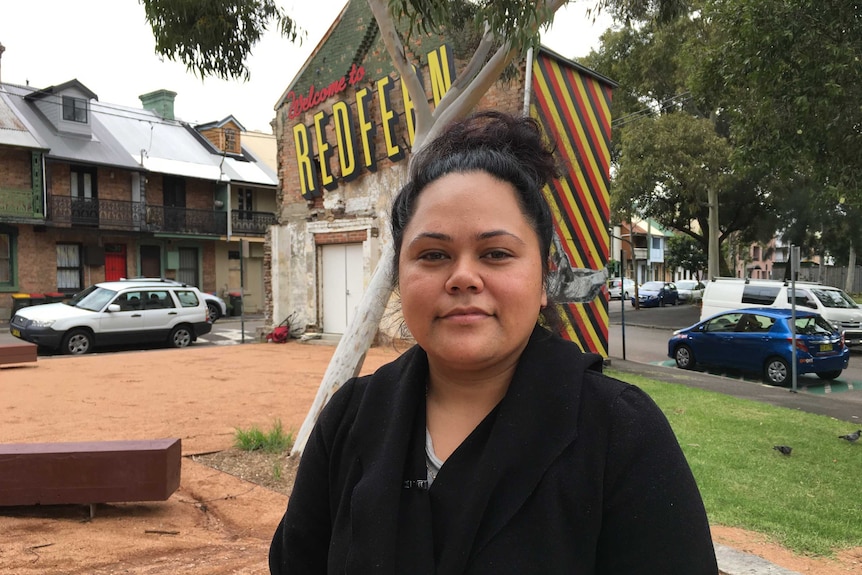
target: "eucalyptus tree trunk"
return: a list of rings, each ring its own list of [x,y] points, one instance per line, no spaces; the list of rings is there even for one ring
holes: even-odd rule
[[[856,254],[854,245],[851,243],[849,251],[848,266],[848,272],[845,281],[844,291],[849,294],[853,292],[855,274],[856,260]]]
[[[719,260],[719,221],[718,212],[719,208],[718,201],[718,192],[713,186],[708,191],[708,219],[709,225],[708,248],[708,280],[721,275]]]

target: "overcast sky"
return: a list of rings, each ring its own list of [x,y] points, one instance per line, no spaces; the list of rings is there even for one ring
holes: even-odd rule
[[[0,61],[0,81],[43,88],[76,78],[96,94],[101,103],[140,107],[139,95],[159,89],[176,91],[175,117],[195,124],[220,120],[232,114],[249,130],[272,132],[269,123],[274,116],[274,105],[347,1],[343,0],[279,0],[282,6],[309,33],[302,46],[292,44],[273,30],[266,34],[249,61],[251,79],[247,82],[212,79],[200,80],[178,63],[160,59],[154,52],[155,43],[139,0],[3,0],[0,21],[0,42],[6,49]],[[586,15],[586,9],[595,3],[590,0],[578,0],[558,13],[553,28],[543,36],[543,44],[566,57],[586,56],[610,22],[605,16],[594,25]]]

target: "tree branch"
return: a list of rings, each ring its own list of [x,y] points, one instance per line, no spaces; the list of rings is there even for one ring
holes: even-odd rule
[[[416,139],[418,140],[419,134],[426,132],[433,121],[430,105],[418,77],[414,67],[407,57],[406,52],[397,31],[393,17],[388,9],[387,0],[368,0],[369,6],[377,22],[385,46],[394,66],[399,73],[407,88],[408,93],[413,103],[416,117]],[[419,146],[414,141],[414,148]]]

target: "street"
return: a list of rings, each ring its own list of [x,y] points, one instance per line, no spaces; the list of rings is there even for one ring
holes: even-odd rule
[[[673,360],[667,356],[667,343],[675,330],[690,326],[699,321],[700,313],[699,307],[691,305],[672,306],[636,310],[627,304],[623,313],[620,309],[620,301],[612,301],[609,306],[609,357],[614,358],[624,358],[630,361],[667,366],[677,369]],[[826,382],[811,374],[800,376],[797,386],[807,392],[819,394],[847,392],[862,394],[862,349],[851,352],[851,358],[848,367],[837,380]],[[740,374],[709,371],[715,374],[740,379]],[[743,379],[758,383],[763,383],[753,374],[745,374]],[[623,330],[625,334],[625,353],[623,353]]]

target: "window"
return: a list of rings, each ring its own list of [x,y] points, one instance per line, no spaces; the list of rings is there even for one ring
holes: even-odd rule
[[[224,128],[225,144],[225,151],[230,152],[236,152],[236,130],[229,128]]]
[[[238,205],[239,217],[242,219],[252,219],[253,205],[253,193],[251,189],[247,188],[238,188]]]
[[[761,260],[761,251],[759,246],[753,246],[752,249],[752,259],[753,261],[757,261]]]
[[[83,271],[81,261],[81,246],[78,244],[57,244],[57,282],[58,290],[62,292],[76,292],[80,290],[82,286]]]
[[[661,238],[659,237],[653,237],[652,239],[651,237],[652,245],[652,249],[655,250],[659,250],[662,248],[661,243]]]
[[[10,231],[6,231],[0,228],[0,286],[9,287],[16,284],[15,264],[16,242],[16,236]]]
[[[199,300],[195,292],[191,291],[183,291],[179,290],[175,292],[182,307],[197,307],[199,304]]]
[[[77,98],[69,96],[62,96],[63,116],[63,120],[84,123],[88,123],[88,119],[87,100],[81,98]]]
[[[780,291],[780,287],[772,287],[745,285],[741,302],[745,304],[753,304],[767,306],[771,306],[774,302]]]

